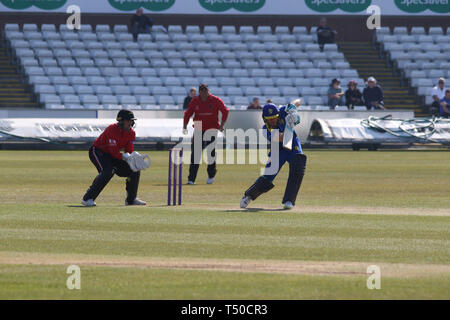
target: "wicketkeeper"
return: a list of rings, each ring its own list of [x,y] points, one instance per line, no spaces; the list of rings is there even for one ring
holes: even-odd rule
[[[151,163],[147,155],[143,156],[134,151],[135,132],[133,129],[136,119],[132,111],[128,110],[120,110],[117,115],[117,123],[109,125],[99,137],[95,141],[89,151],[89,157],[99,173],[87,191],[82,200],[82,205],[91,207],[96,205],[95,200],[114,175],[115,174],[121,177],[126,177],[126,186],[127,196],[125,201],[125,205],[146,205],[146,202],[138,199],[137,194],[140,177],[140,170],[148,168]],[[124,149],[125,153],[119,152]]]
[[[300,118],[297,112],[296,107],[300,106],[302,100],[298,99],[289,104],[278,109],[274,104],[268,104],[264,106],[262,115],[265,124],[263,129],[269,142],[272,144],[272,139],[276,139],[278,149],[276,154],[270,149],[268,161],[266,165],[264,175],[260,176],[251,187],[246,190],[240,204],[240,208],[246,208],[251,200],[255,200],[262,194],[271,190],[274,186],[273,181],[281,169],[285,162],[289,162],[289,175],[285,191],[282,202],[284,209],[292,209],[295,203],[302,181],[305,171],[307,157],[302,153],[301,142],[293,129],[300,122]],[[285,136],[288,137],[289,132],[289,141],[286,141]],[[274,134],[274,130],[278,130],[278,134]],[[273,159],[276,155],[279,159]]]

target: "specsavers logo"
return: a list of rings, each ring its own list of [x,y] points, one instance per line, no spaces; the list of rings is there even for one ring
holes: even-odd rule
[[[236,10],[243,12],[252,12],[258,10],[264,6],[266,0],[199,0],[200,5],[204,8],[209,11],[218,12],[222,12],[233,8]]]
[[[422,12],[428,9],[434,12],[439,13],[450,13],[450,7],[449,0],[395,0],[395,5],[401,10],[410,13],[417,13]]]
[[[111,6],[119,10],[124,11],[130,11],[135,10],[142,7],[151,11],[163,11],[168,9],[174,5],[175,0],[108,0]]]
[[[311,9],[318,12],[331,12],[337,9],[347,12],[352,12],[352,13],[365,11],[370,5],[372,1],[370,0],[305,0],[306,5]]]
[[[1,3],[6,7],[13,9],[20,10],[27,9],[33,6],[33,5],[39,9],[48,10],[58,9],[59,8],[66,4],[67,0],[0,0],[0,4]]]

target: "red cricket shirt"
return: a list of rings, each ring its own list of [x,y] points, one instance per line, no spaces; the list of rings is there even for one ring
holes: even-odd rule
[[[118,159],[122,159],[122,155],[120,151],[125,148],[125,152],[132,153],[134,149],[135,131],[131,128],[127,131],[123,130],[117,123],[109,125],[99,137],[95,141],[93,145],[95,147],[106,153],[111,154],[114,158]]]
[[[202,101],[199,96],[195,96],[188,105],[188,109],[184,113],[184,124],[187,125],[191,116],[194,114],[194,121],[202,121],[202,131],[205,131],[209,129],[218,129],[220,125],[218,114],[220,110],[222,117],[222,122],[226,121],[229,113],[229,109],[225,105],[221,99],[213,95],[209,95],[206,101]]]

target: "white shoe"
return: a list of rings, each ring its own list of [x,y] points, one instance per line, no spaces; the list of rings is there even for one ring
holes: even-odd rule
[[[146,202],[141,200],[137,198],[133,201],[134,202],[130,204],[127,200],[125,200],[125,204],[126,206],[133,205],[146,205]]]
[[[283,204],[284,208],[284,209],[289,210],[293,208],[294,206],[291,201],[287,201],[287,202]]]
[[[243,198],[241,200],[240,204],[240,208],[246,208],[250,202],[252,200],[247,196],[243,196]]]
[[[209,184],[213,184],[213,183],[215,179],[214,177],[212,178],[208,178],[206,183]]]
[[[81,204],[84,206],[88,207],[92,207],[96,206],[96,204],[93,199],[89,199],[85,201],[85,200],[82,199]]]
[[[194,185],[194,182],[193,181],[189,181],[188,180],[187,185]]]

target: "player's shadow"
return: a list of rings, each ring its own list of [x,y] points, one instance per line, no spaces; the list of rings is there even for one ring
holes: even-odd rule
[[[286,210],[282,208],[276,209],[258,208],[248,208],[246,209],[222,210],[222,212],[233,213],[237,213],[242,212],[240,213],[251,212],[273,212],[286,211]]]
[[[68,205],[65,207],[72,208],[91,208],[86,206],[81,205]]]

